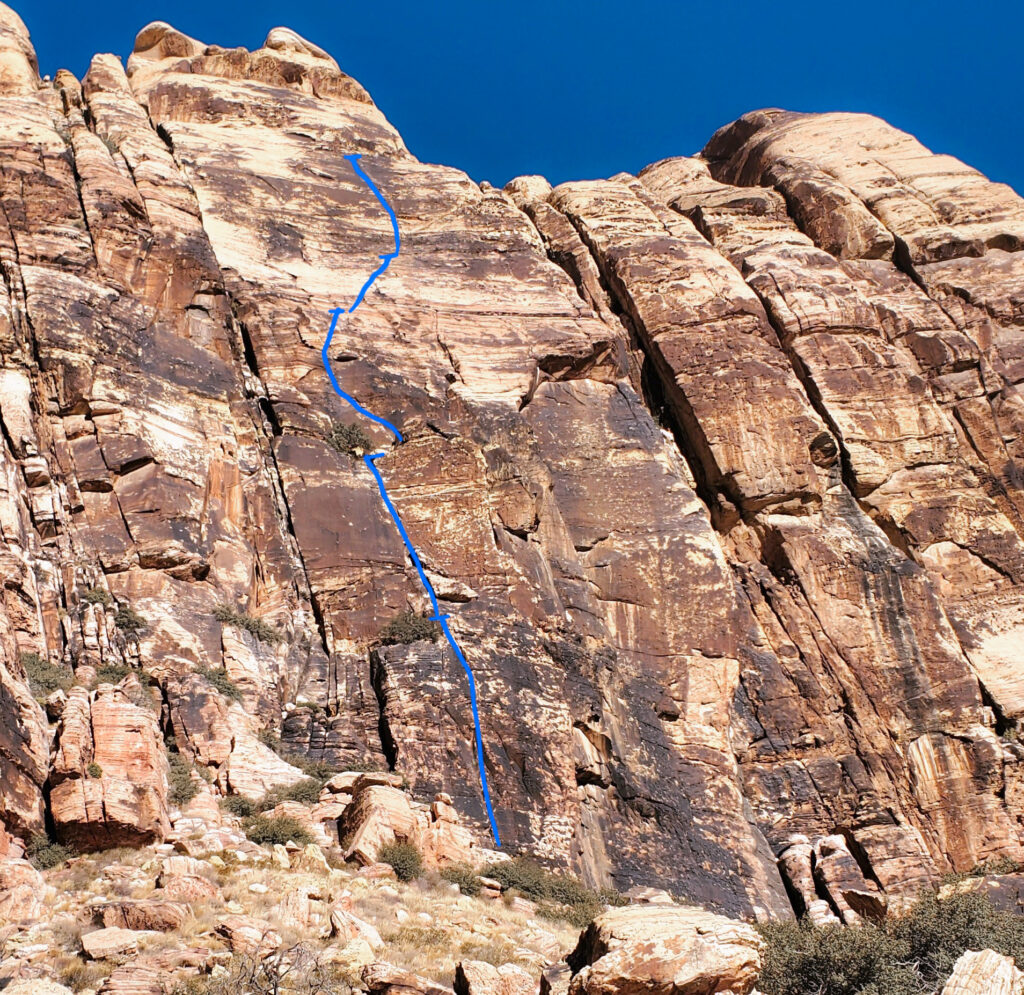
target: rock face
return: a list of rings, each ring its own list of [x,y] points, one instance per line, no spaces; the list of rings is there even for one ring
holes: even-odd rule
[[[128,63],[99,54],[84,77],[41,81],[25,26],[0,5],[0,562],[0,823],[21,838],[51,822],[61,837],[83,847],[162,839],[169,825],[164,740],[211,781],[210,791],[252,797],[300,781],[306,760],[340,771],[388,766],[421,808],[391,794],[388,782],[336,784],[321,800],[316,820],[366,832],[348,843],[370,862],[380,841],[412,834],[437,858],[489,846],[467,678],[445,641],[381,645],[380,630],[398,615],[430,606],[368,466],[330,443],[356,421],[368,434],[382,479],[474,675],[488,781],[503,845],[573,869],[592,885],[657,887],[735,915],[869,916],[945,873],[998,857],[1023,858],[1024,752],[1013,735],[1024,712],[1024,200],[873,117],[757,111],[720,130],[699,157],[666,159],[632,176],[552,187],[540,177],[517,178],[504,192],[413,157],[364,89],[318,46],[277,28],[257,51],[208,45],[159,22],[142,29]],[[355,155],[396,214],[402,251],[351,314],[367,278],[395,248],[390,219],[347,157]],[[339,387],[402,432],[401,445],[339,398],[320,357],[334,309],[342,308],[326,358]],[[170,901],[213,887],[201,876],[168,874]]]
[[[582,935],[576,949],[566,958],[573,972],[568,995],[626,995],[640,990],[660,995],[692,995],[715,992],[745,995],[752,990],[761,965],[761,939],[751,926],[695,909],[669,905],[643,905],[610,910],[597,918]]]
[[[115,688],[105,684],[92,694],[80,686],[72,689],[57,731],[56,752],[50,775],[50,803],[57,834],[62,839],[87,849],[147,843],[162,840],[169,828],[167,809],[167,762],[156,718],[150,711],[131,702],[124,685]]]

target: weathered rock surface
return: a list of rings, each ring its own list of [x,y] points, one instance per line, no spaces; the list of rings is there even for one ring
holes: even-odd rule
[[[746,995],[752,990],[761,966],[762,941],[752,926],[696,909],[670,905],[615,908],[598,917],[585,931],[567,960],[574,973],[568,989],[571,995],[611,995],[642,991],[666,995],[696,995],[707,991]]]
[[[535,995],[537,988],[537,981],[524,969],[513,964],[507,964],[497,967],[489,963],[480,961],[464,961],[457,965],[454,983],[455,995]]]
[[[957,960],[952,973],[943,988],[941,995],[1018,995],[1024,987],[1024,973],[1016,968],[1013,960],[987,949],[982,951],[967,951]]]
[[[167,762],[155,714],[131,701],[123,684],[116,688],[106,685],[91,694],[81,686],[72,689],[57,732],[56,753],[50,772],[50,805],[59,838],[85,848],[97,849],[159,841],[169,832],[167,805]]]
[[[1024,853],[1024,751],[1012,736],[1024,714],[1024,261],[1024,202],[1010,190],[869,116],[757,111],[718,131],[700,157],[664,160],[633,176],[559,186],[527,176],[498,191],[454,169],[417,162],[365,91],[316,45],[276,28],[256,51],[208,45],[159,22],[142,30],[128,63],[97,55],[84,79],[40,80],[25,26],[0,5],[0,567],[0,823],[19,839],[52,823],[61,838],[86,848],[161,840],[170,832],[165,738],[203,795],[186,817],[215,819],[218,795],[261,796],[299,782],[309,761],[335,772],[388,766],[391,775],[336,778],[308,815],[317,833],[338,821],[351,856],[371,866],[382,841],[414,838],[434,864],[483,856],[489,845],[466,675],[444,641],[380,646],[379,633],[398,614],[430,605],[366,464],[331,446],[332,429],[358,418],[333,390],[320,358],[332,308],[347,309],[394,242],[389,218],[346,157],[355,154],[396,213],[403,249],[355,312],[340,315],[327,359],[340,387],[402,431],[402,445],[363,418],[389,493],[475,676],[487,774],[503,844],[576,870],[589,884],[654,887],[741,916],[810,914],[820,920],[869,916],[947,871]],[[162,902],[191,902],[219,893],[194,867],[164,872]],[[12,911],[34,901],[21,884],[3,891]]]

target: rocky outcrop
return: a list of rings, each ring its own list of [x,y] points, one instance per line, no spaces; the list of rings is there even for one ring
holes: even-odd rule
[[[164,738],[197,786],[212,824],[220,795],[258,799],[317,773],[388,767],[383,777],[333,779],[309,818],[315,829],[339,823],[351,857],[371,864],[382,841],[415,839],[432,863],[474,859],[490,846],[467,677],[446,641],[381,642],[393,618],[431,606],[367,465],[338,446],[338,430],[358,421],[379,457],[374,463],[474,676],[486,770],[503,846],[575,870],[589,885],[650,886],[746,918],[808,912],[819,921],[870,917],[948,871],[1023,855],[1024,751],[1013,737],[1024,709],[1018,650],[1024,633],[1023,201],[1013,192],[872,117],[758,111],[720,130],[699,157],[666,159],[634,175],[558,186],[526,176],[501,191],[414,158],[367,92],[317,45],[277,28],[256,51],[205,44],[159,22],[142,29],[128,63],[97,55],[84,78],[41,79],[24,25],[0,6],[0,562],[0,822],[17,838],[52,827],[82,848],[163,839],[170,828]],[[355,312],[347,310],[395,242],[389,218],[347,158],[355,155],[396,214],[403,247]],[[339,387],[401,431],[401,445],[336,394],[320,356],[333,310],[341,307],[326,359]],[[168,902],[217,893],[202,874],[165,873]]]
[[[429,807],[411,803],[407,795],[395,784],[395,776],[368,774],[360,777],[353,786],[351,800],[345,808],[338,826],[339,836],[344,842],[346,859],[353,859],[366,866],[376,862],[381,847],[398,841],[413,843],[421,853],[429,867],[453,863],[480,864],[491,852],[479,846],[474,833],[467,827],[463,826],[449,796],[438,794]]]
[[[92,694],[80,686],[72,689],[57,732],[56,753],[50,776],[50,802],[55,828],[60,838],[83,848],[96,849],[161,841],[170,829],[167,808],[167,761],[155,714],[131,701],[129,680],[115,688],[105,684]]]
[[[753,927],[696,909],[668,905],[617,908],[600,915],[581,936],[578,945],[566,960],[574,972],[568,990],[571,995],[624,995],[631,992],[643,991],[666,995],[695,995],[704,991],[747,995],[753,988],[760,969],[762,942]]]

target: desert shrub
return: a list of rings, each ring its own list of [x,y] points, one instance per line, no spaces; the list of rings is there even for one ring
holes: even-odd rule
[[[33,652],[21,653],[20,659],[28,681],[31,692],[38,700],[43,700],[57,690],[67,691],[74,682],[74,674],[62,666],[51,663],[47,658]]]
[[[71,848],[52,839],[47,834],[39,833],[30,836],[26,844],[26,856],[34,866],[40,869],[49,869],[57,866],[72,858],[76,854]]]
[[[377,855],[378,861],[388,864],[393,868],[399,880],[404,881],[411,881],[418,877],[422,871],[422,856],[419,850],[413,843],[396,841],[380,847]]]
[[[853,927],[831,925],[817,927],[804,920],[798,923],[788,922],[765,923],[757,927],[766,943],[762,972],[757,985],[767,995],[816,995],[823,990],[835,995],[919,995],[924,992],[913,969],[903,964],[905,952],[882,928],[871,923]]]
[[[57,959],[53,966],[59,981],[73,992],[78,992],[86,990],[96,990],[99,986],[101,981],[109,974],[111,969],[109,964],[105,962],[87,962],[76,956],[65,955]]]
[[[137,638],[146,632],[148,628],[148,623],[145,618],[136,611],[129,605],[120,605],[115,613],[114,622],[116,627],[129,638]]]
[[[246,834],[251,841],[258,844],[285,844],[291,841],[302,846],[314,842],[312,834],[298,819],[288,816],[269,816],[258,814],[246,820],[244,827]]]
[[[113,601],[111,594],[106,589],[99,587],[91,587],[84,592],[81,596],[81,601],[87,604],[95,605],[110,606]]]
[[[219,805],[226,811],[238,817],[245,819],[252,817],[256,814],[256,807],[252,801],[245,797],[240,795],[231,795],[221,799]]]
[[[955,962],[965,950],[991,949],[1022,963],[1024,958],[1024,918],[1018,914],[997,909],[984,894],[967,892],[955,893],[941,900],[933,890],[920,897],[904,915],[894,917],[887,922],[887,932],[906,947],[924,982],[924,991],[940,988],[950,973]]]
[[[89,778],[98,779],[103,777],[103,769],[97,762],[93,761],[88,764],[86,771]]]
[[[197,796],[199,787],[191,776],[193,766],[179,753],[168,753],[169,768],[168,781],[170,790],[169,799],[173,805],[181,806],[186,804]]]
[[[324,783],[316,778],[307,777],[289,786],[276,789],[268,794],[268,799],[274,796],[273,804],[268,807],[273,807],[283,801],[292,801],[310,805],[316,804],[319,800],[320,794]]]
[[[357,450],[368,451],[373,447],[373,441],[361,426],[355,423],[346,423],[334,422],[327,435],[327,443],[340,453],[354,457],[358,455]]]
[[[232,700],[239,701],[243,699],[242,691],[228,675],[224,668],[199,667],[195,671],[215,689],[224,696]]]
[[[279,752],[281,747],[281,743],[279,735],[276,731],[268,728],[260,731],[258,737],[261,743],[275,752]]]
[[[465,863],[455,863],[445,867],[439,872],[442,879],[457,885],[463,895],[473,896],[479,894],[481,886],[477,873],[471,866]]]
[[[432,619],[417,614],[411,611],[406,611],[395,617],[382,628],[379,634],[380,642],[386,645],[407,644],[420,640],[428,640],[436,641],[441,632],[439,624]]]
[[[96,678],[98,683],[105,683],[118,684],[131,672],[131,668],[125,665],[119,664],[105,664],[96,669]]]
[[[882,995],[927,995],[940,989],[963,951],[989,948],[1016,959],[1024,955],[1024,917],[996,909],[985,895],[970,892],[954,894],[943,900],[932,890],[922,895],[908,910],[878,923],[867,922],[856,926],[814,926],[808,922],[759,924],[758,928],[766,942],[764,965],[757,987],[767,995]]]
[[[223,603],[216,606],[212,613],[214,617],[223,624],[228,624],[246,631],[262,642],[273,644],[281,643],[283,636],[275,628],[263,619],[257,618],[228,604]]]
[[[548,919],[565,921],[579,928],[585,927],[608,905],[622,905],[626,900],[612,889],[594,890],[587,888],[573,876],[550,872],[534,861],[522,856],[509,861],[488,865],[482,873],[499,881],[506,891],[517,891],[537,903],[538,914]]]

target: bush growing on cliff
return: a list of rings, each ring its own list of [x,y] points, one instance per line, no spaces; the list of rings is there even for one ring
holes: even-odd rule
[[[119,605],[114,617],[115,626],[127,637],[136,639],[145,633],[148,629],[148,623],[146,619],[128,604]]]
[[[168,778],[170,803],[180,807],[187,804],[195,798],[199,791],[199,787],[192,777],[192,765],[179,753],[173,752],[168,754],[169,768]]]
[[[41,870],[50,869],[63,863],[75,856],[75,852],[69,847],[55,841],[45,834],[39,833],[30,836],[26,844],[26,856],[34,866]]]
[[[230,813],[240,818],[245,819],[253,817],[256,813],[256,807],[253,802],[244,796],[238,795],[230,795],[221,799],[219,803],[221,808]]]
[[[243,701],[242,691],[228,675],[224,668],[199,667],[195,671],[216,690],[225,697],[235,701]]]
[[[587,888],[574,876],[550,872],[534,861],[524,857],[517,857],[512,860],[488,865],[483,870],[484,875],[498,880],[506,891],[515,891],[536,902],[539,914],[549,919],[562,920],[580,928],[586,927],[607,905],[625,905],[625,899],[612,889],[594,890]]]
[[[353,457],[358,456],[359,452],[368,452],[373,446],[373,441],[361,426],[355,423],[346,423],[334,422],[327,435],[327,441],[329,445],[340,453]]]
[[[81,601],[86,604],[95,605],[110,606],[113,600],[110,592],[103,588],[99,587],[91,587],[84,592],[81,596]]]
[[[216,605],[212,613],[215,618],[223,624],[228,624],[248,632],[261,642],[275,645],[281,642],[284,637],[275,628],[263,619],[257,618],[246,612],[237,609],[226,603]]]
[[[380,642],[386,645],[407,644],[420,640],[428,639],[436,642],[441,632],[439,624],[432,619],[417,614],[411,611],[407,611],[398,615],[384,626],[379,633]]]
[[[766,942],[764,965],[757,987],[767,995],[816,995],[824,991],[832,995],[925,995],[940,990],[962,952],[988,948],[1019,960],[1024,956],[1024,916],[996,909],[986,896],[974,892],[956,893],[942,900],[933,890],[922,895],[905,913],[894,915],[881,922],[848,927],[833,926],[815,927],[805,920],[798,923],[767,923],[757,926]]]
[[[396,875],[400,881],[408,882],[418,878],[422,871],[422,856],[419,850],[413,843],[396,841],[381,846],[378,851],[378,860],[382,863],[389,864],[395,871]]]
[[[45,700],[49,695],[58,690],[68,691],[74,681],[74,673],[63,667],[52,663],[46,658],[35,652],[21,653],[21,664],[25,671],[30,690],[38,700]]]
[[[106,664],[96,669],[96,679],[97,683],[103,683],[118,684],[131,672],[131,668],[125,665],[119,664]]]

